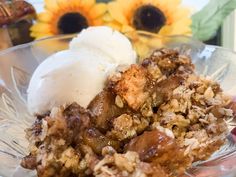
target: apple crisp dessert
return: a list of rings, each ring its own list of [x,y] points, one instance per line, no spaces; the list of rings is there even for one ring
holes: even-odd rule
[[[118,67],[116,72],[108,77],[103,91],[94,98],[86,109],[75,103],[55,108],[45,115],[38,115],[34,124],[27,131],[27,137],[30,143],[29,150],[29,155],[23,158],[21,165],[26,168],[36,170],[39,177],[87,177],[91,176],[102,177],[172,177],[181,175],[193,162],[206,159],[224,144],[226,135],[228,133],[225,121],[233,117],[233,111],[227,107],[232,99],[224,94],[219,84],[211,80],[195,74],[193,65],[190,58],[180,54],[176,51],[171,49],[158,49],[140,63],[125,67]]]

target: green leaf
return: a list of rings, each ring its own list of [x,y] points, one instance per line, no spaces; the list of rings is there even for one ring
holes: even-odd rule
[[[192,28],[193,36],[198,39],[204,41],[205,41],[213,37],[216,33],[218,29],[223,22],[223,21],[236,7],[236,0],[210,0],[210,1],[203,9],[192,16]]]

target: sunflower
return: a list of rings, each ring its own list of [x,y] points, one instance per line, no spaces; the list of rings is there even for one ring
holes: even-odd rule
[[[40,38],[60,34],[67,34],[76,33],[89,26],[97,26],[103,24],[102,18],[107,9],[106,4],[102,3],[98,3],[94,0],[45,0],[45,8],[44,12],[38,14],[37,23],[31,27],[31,36],[37,39]]]
[[[180,6],[181,0],[116,0],[109,3],[108,6],[108,13],[104,17],[104,19],[108,25],[120,31],[124,32],[137,30],[146,31],[153,33],[157,33],[161,35],[178,35],[182,34],[189,35],[191,34],[191,30],[190,25],[191,25],[190,14],[189,10],[185,8]]]

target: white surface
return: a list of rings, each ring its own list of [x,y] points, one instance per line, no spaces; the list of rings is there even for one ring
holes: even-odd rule
[[[44,6],[43,2],[45,1],[41,0],[25,0],[28,2],[32,4],[35,8],[37,12],[38,13],[43,11],[43,6]]]
[[[115,32],[111,29],[107,27],[91,27],[81,33],[78,38],[74,38],[70,45],[70,49],[68,50],[59,52],[51,56],[38,66],[31,79],[28,90],[28,108],[31,114],[36,114],[34,113],[42,114],[50,110],[55,107],[76,102],[85,108],[95,96],[103,89],[105,81],[109,73],[113,71],[119,64],[131,64],[136,62],[136,55],[129,40],[125,36],[118,32]]]
[[[193,11],[193,13],[198,11],[202,9],[209,1],[210,0],[182,0],[182,4],[187,7],[190,7]]]

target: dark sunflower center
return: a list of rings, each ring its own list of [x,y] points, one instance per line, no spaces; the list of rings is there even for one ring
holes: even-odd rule
[[[80,32],[83,29],[88,27],[88,23],[86,18],[82,15],[80,13],[74,12],[72,13],[67,13],[65,14],[59,19],[58,24],[58,29],[61,34],[68,34]]]
[[[152,5],[145,5],[140,7],[135,11],[133,19],[133,24],[135,28],[139,30],[143,30],[151,32],[159,32],[160,29],[164,26],[166,22],[166,18],[162,11],[156,7]]]

